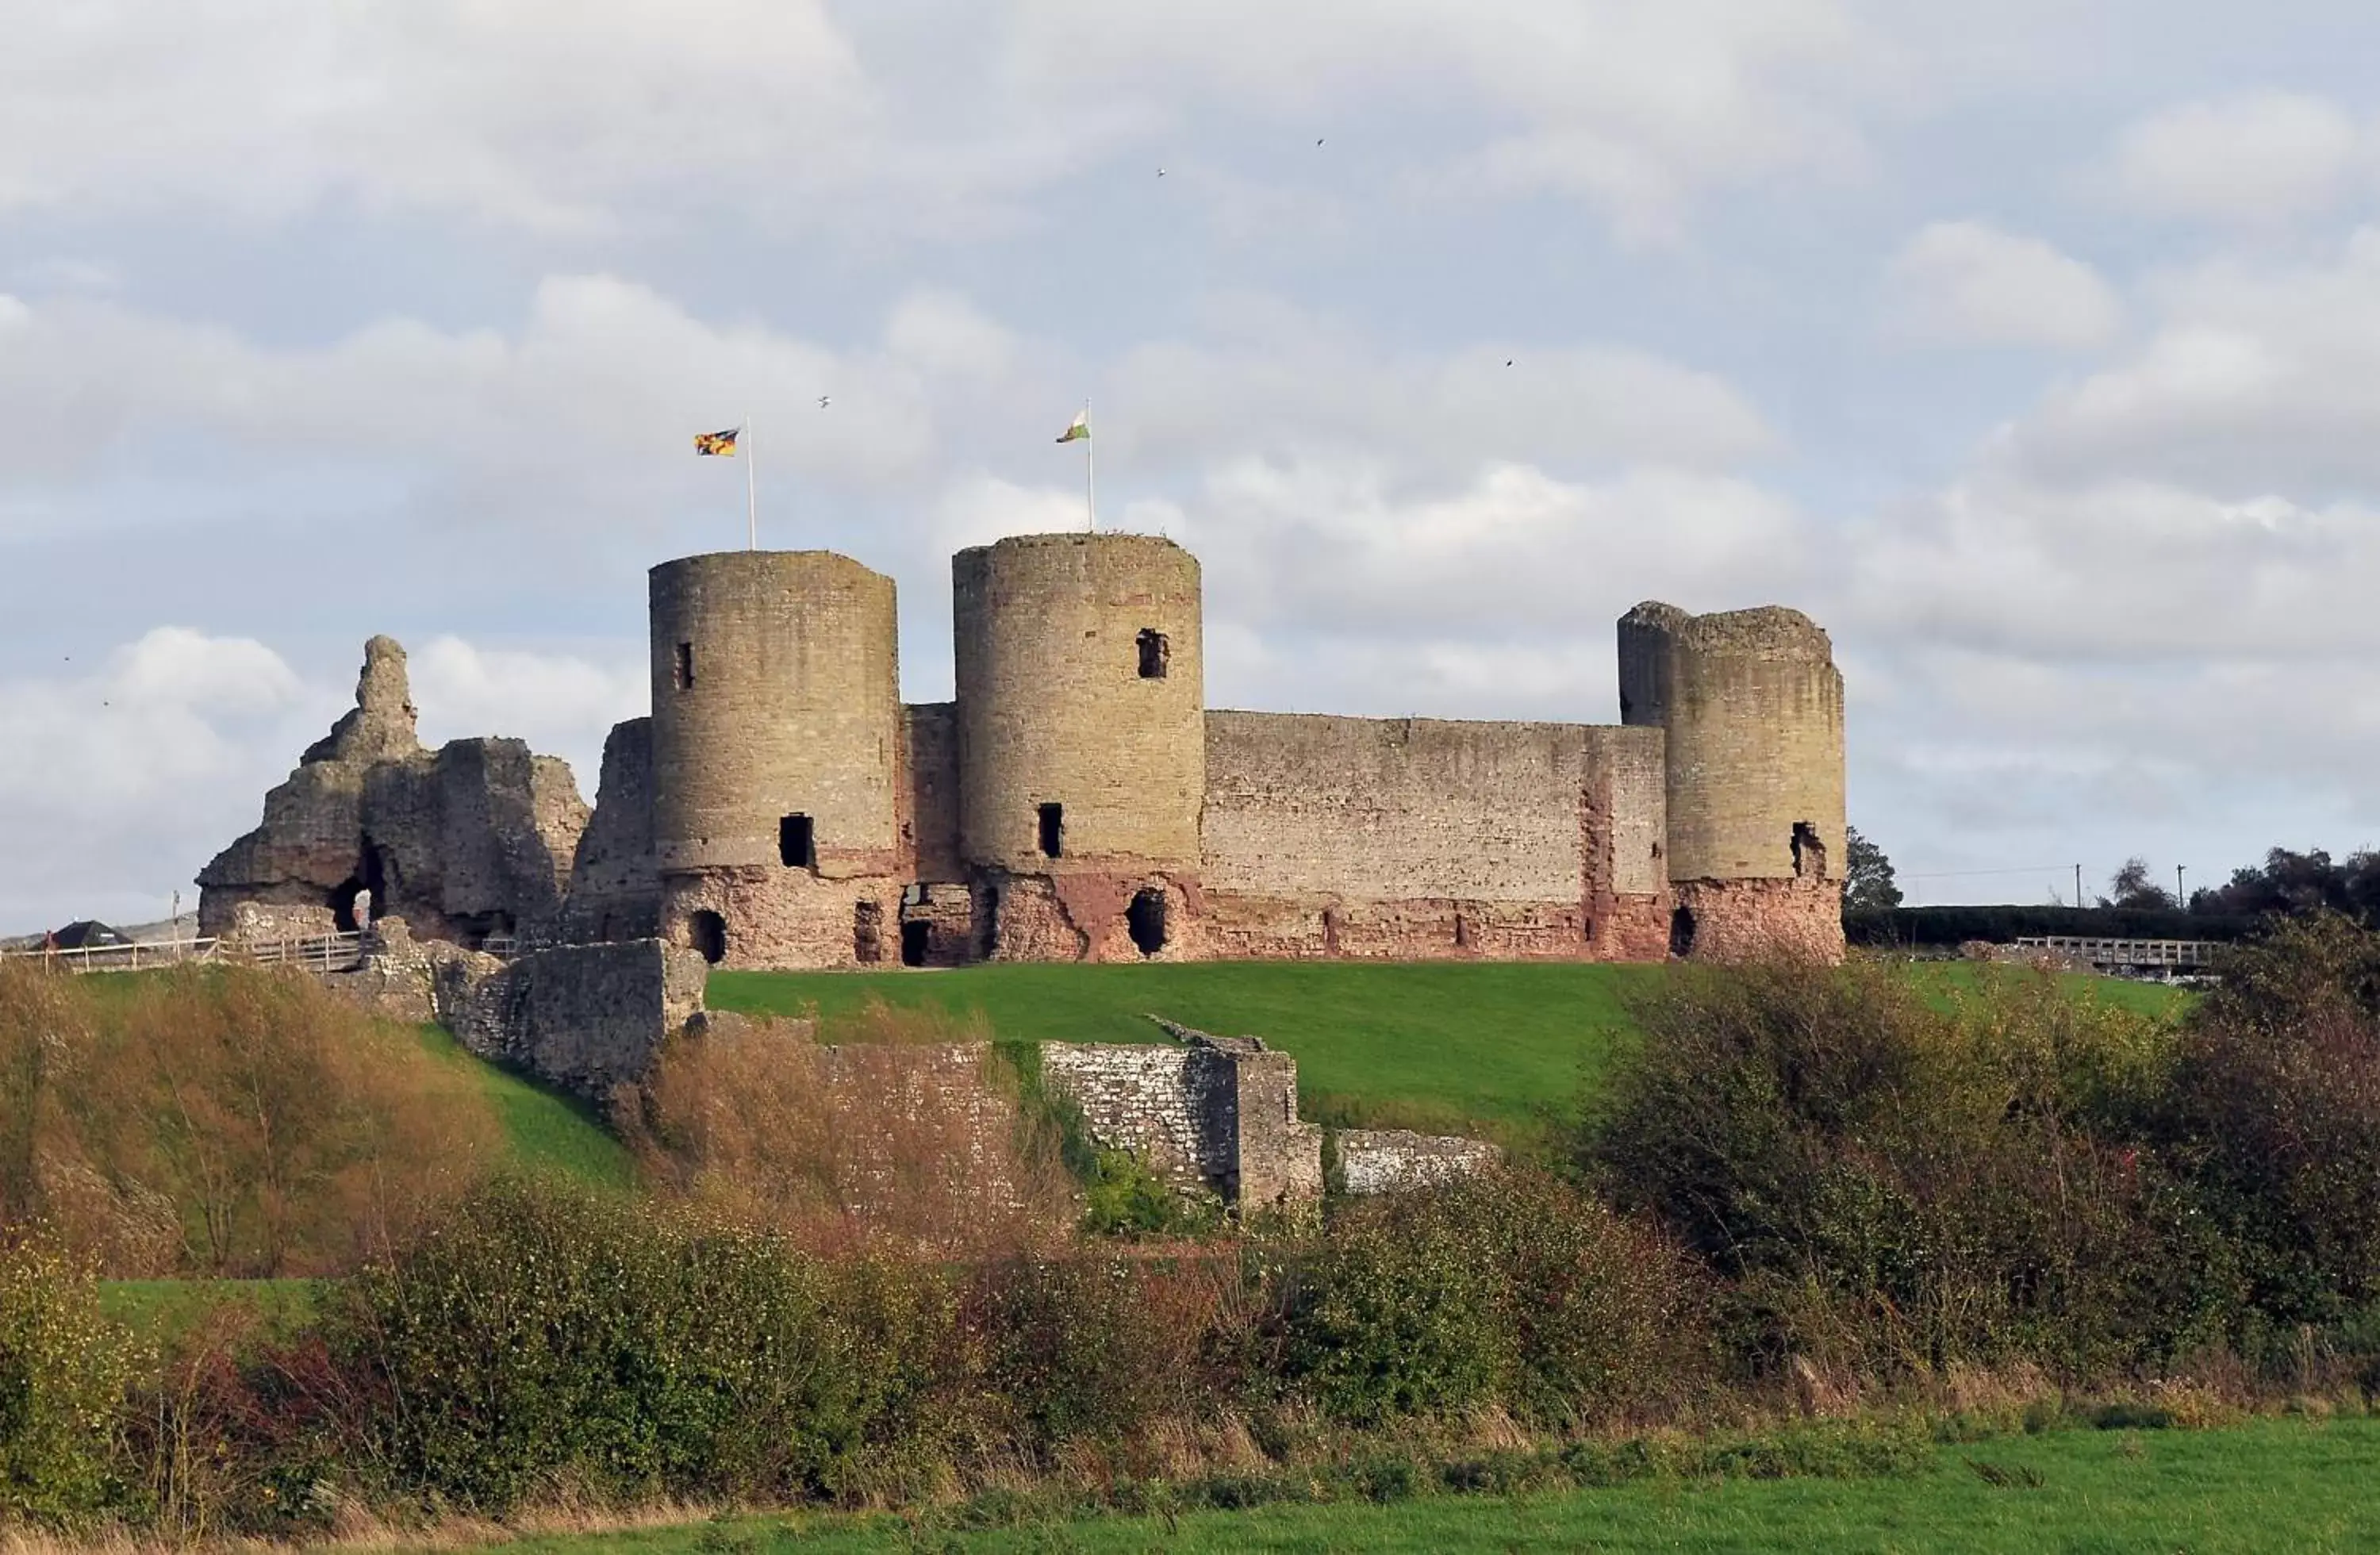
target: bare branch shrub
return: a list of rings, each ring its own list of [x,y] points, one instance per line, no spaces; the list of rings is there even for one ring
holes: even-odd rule
[[[667,1191],[746,1223],[778,1231],[818,1252],[877,1244],[945,1253],[990,1251],[1036,1242],[1073,1220],[1073,1189],[1054,1146],[1020,1108],[1013,1078],[994,1057],[986,1030],[937,1011],[897,1011],[874,1002],[858,1023],[874,1039],[831,1047],[814,1041],[808,1023],[724,1021],[672,1043],[621,1122],[652,1178]]]
[[[468,1069],[430,1053],[411,1029],[376,1019],[332,997],[310,978],[229,967],[188,967],[130,978],[69,978],[28,968],[0,969],[0,1146],[22,1163],[0,1209],[12,1218],[44,1220],[110,1274],[274,1276],[340,1271],[389,1246],[499,1164],[503,1137],[492,1111]]]

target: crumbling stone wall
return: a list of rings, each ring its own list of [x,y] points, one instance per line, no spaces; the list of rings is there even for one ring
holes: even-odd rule
[[[663,1043],[702,1011],[707,967],[699,955],[657,940],[606,944],[565,946],[532,952],[495,969],[466,962],[442,962],[436,971],[439,1017],[468,1049],[485,1058],[527,1071],[562,1088],[598,1102],[608,1101],[615,1087],[642,1081]]]
[[[1123,1148],[1185,1186],[1209,1188],[1244,1209],[1318,1199],[1321,1192],[1320,1130],[1298,1120],[1295,1061],[1253,1038],[1222,1039],[1161,1021],[1179,1046],[1044,1044],[1039,1051],[1044,1082],[1081,1106],[1087,1133],[1103,1147]]]
[[[577,942],[651,938],[660,934],[660,887],[652,844],[650,718],[637,718],[613,725],[604,744],[596,807],[575,852],[565,914],[564,937]]]
[[[250,939],[325,933],[357,928],[356,899],[368,891],[373,916],[403,917],[420,936],[473,943],[492,933],[546,929],[558,919],[567,867],[589,817],[565,763],[532,754],[522,741],[498,738],[457,740],[431,753],[419,744],[403,650],[391,638],[369,641],[355,708],[304,753],[298,770],[266,796],[262,824],[225,849],[200,871],[200,932]]]
[[[1406,1130],[1339,1130],[1332,1136],[1344,1191],[1351,1196],[1371,1196],[1427,1186],[1488,1170],[1500,1159],[1501,1152],[1488,1142],[1463,1136],[1427,1136]]]

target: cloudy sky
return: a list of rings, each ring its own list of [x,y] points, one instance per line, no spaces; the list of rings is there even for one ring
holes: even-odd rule
[[[644,567],[744,541],[742,467],[692,456],[692,432],[754,420],[764,544],[842,549],[898,579],[908,694],[949,695],[948,553],[958,545],[1080,521],[1080,461],[1051,440],[1087,395],[1096,402],[1102,520],[1185,541],[1206,563],[1211,701],[1262,709],[1616,722],[1612,621],[1648,596],[1698,610],[1790,602],[1830,628],[1849,686],[1852,819],[1888,848],[1918,900],[2040,900],[2137,852],[2207,884],[2271,846],[2380,843],[2380,12],[2342,0],[941,0],[0,1],[0,933],[79,916],[155,917],[349,698],[366,635],[407,642],[426,736],[514,733],[572,759],[587,790],[607,723],[644,711]]]

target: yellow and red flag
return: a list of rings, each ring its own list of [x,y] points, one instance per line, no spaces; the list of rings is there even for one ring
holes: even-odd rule
[[[741,427],[715,432],[697,434],[695,438],[695,450],[698,456],[734,456],[737,450],[737,440],[742,431]]]

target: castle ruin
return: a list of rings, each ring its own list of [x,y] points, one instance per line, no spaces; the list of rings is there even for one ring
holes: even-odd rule
[[[559,943],[662,938],[728,967],[948,966],[990,960],[1111,961],[1265,958],[1659,960],[1668,956],[1840,955],[1844,818],[1842,687],[1826,633],[1796,611],[1774,607],[1701,616],[1647,602],[1619,622],[1621,725],[1358,718],[1208,710],[1203,690],[1200,566],[1187,551],[1161,538],[1089,533],[1013,537],[954,557],[955,700],[921,706],[900,701],[893,581],[832,552],[728,552],[665,562],[650,571],[651,713],[611,730],[590,817],[561,763],[494,738],[419,748],[395,643],[370,644],[358,707],[267,800],[265,821],[200,875],[207,932],[318,931],[350,922],[358,892],[423,936],[470,944],[502,929]]]

